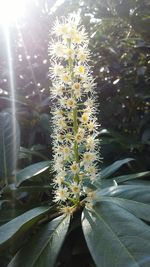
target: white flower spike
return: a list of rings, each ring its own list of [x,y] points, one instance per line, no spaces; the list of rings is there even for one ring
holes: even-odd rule
[[[89,184],[95,181],[97,174],[96,164],[98,160],[98,142],[97,138],[98,132],[98,125],[96,116],[95,99],[95,94],[94,90],[95,84],[91,74],[89,63],[90,57],[90,52],[88,49],[88,38],[84,27],[80,24],[80,20],[78,16],[71,15],[61,20],[57,20],[53,28],[53,32],[54,38],[51,42],[49,48],[49,54],[52,60],[52,66],[50,69],[50,76],[53,83],[51,91],[51,98],[54,103],[52,114],[53,116],[53,147],[54,155],[53,159],[55,176],[53,181],[54,189],[54,201],[61,203],[63,213],[66,213],[72,211],[72,207],[79,207],[82,198],[87,196],[89,202],[89,194],[85,194],[85,181],[87,187],[87,178]]]

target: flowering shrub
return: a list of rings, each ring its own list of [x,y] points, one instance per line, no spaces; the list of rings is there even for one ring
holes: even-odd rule
[[[52,61],[52,66],[50,69],[50,76],[53,82],[53,86],[51,92],[52,99],[54,103],[53,112],[53,140],[54,162],[54,170],[56,174],[53,183],[54,183],[55,191],[54,202],[60,202],[65,212],[71,210],[70,206],[75,207],[79,205],[82,198],[86,196],[88,201],[93,195],[90,188],[90,184],[96,179],[97,172],[98,146],[97,148],[98,141],[96,138],[98,133],[97,129],[98,127],[97,120],[95,115],[96,111],[95,106],[95,95],[94,90],[95,84],[91,74],[89,63],[90,59],[90,53],[88,49],[88,38],[84,27],[80,25],[80,19],[76,16],[69,16],[67,19],[63,17],[62,21],[56,21],[53,29],[53,33],[58,40],[51,40],[49,51]]]

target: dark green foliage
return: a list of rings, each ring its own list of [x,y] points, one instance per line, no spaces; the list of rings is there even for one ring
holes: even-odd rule
[[[104,203],[102,199],[101,202],[95,206],[92,211],[85,210],[82,217],[83,223],[83,229],[86,240],[90,251],[97,266],[112,266],[119,267],[123,266],[127,267],[132,266],[138,267],[139,266],[143,266],[148,267],[150,262],[149,256],[150,244],[150,228],[146,225],[135,216],[131,213],[125,209],[113,203],[109,202],[105,202]]]
[[[15,174],[16,164],[18,158],[18,154],[20,145],[20,131],[18,123],[16,120],[10,113],[4,111],[0,113],[0,162],[0,179],[4,180],[7,184],[8,181],[7,181],[9,177],[14,175]]]
[[[20,28],[23,39],[23,43],[19,46],[20,36],[16,28],[12,25],[10,32],[13,70],[15,81],[15,114],[11,112],[12,101],[9,83],[9,69],[6,61],[7,51],[2,30],[0,41],[1,45],[0,92],[0,209],[0,266],[18,267],[22,266],[39,267],[150,267],[150,261],[150,186],[149,180],[150,176],[150,92],[150,4],[148,0],[82,0],[67,0],[49,15],[49,11],[56,1],[52,0],[44,0],[40,1],[28,1],[28,18],[25,18]],[[50,136],[52,129],[50,112],[51,104],[49,89],[51,85],[48,75],[49,62],[48,55],[48,41],[54,19],[63,15],[67,16],[70,12],[80,10],[81,19],[87,30],[90,38],[90,47],[92,54],[93,75],[97,82],[98,106],[98,119],[102,126],[100,127],[101,151],[103,162],[99,165],[102,170],[98,178],[93,184],[96,194],[93,206],[82,207],[71,216],[62,216],[57,206],[52,203],[52,146]],[[16,133],[14,135],[12,121],[15,122]]]
[[[57,257],[60,249],[63,243],[65,237],[68,230],[70,218],[70,216],[62,216],[55,219],[49,223],[42,227],[41,231],[38,232],[33,238],[29,239],[29,241],[17,254],[9,264],[8,266],[11,267],[19,267],[21,266],[26,267],[31,266],[36,267],[36,266],[40,267],[45,266],[54,266]]]
[[[20,233],[23,237],[24,232],[28,230],[30,228],[40,219],[41,219],[43,214],[47,212],[50,208],[48,207],[40,207],[32,210],[30,210],[23,214],[10,221],[2,226],[1,225],[0,232],[1,237],[0,246],[1,248],[6,247],[11,240],[15,237],[17,237],[17,239]]]

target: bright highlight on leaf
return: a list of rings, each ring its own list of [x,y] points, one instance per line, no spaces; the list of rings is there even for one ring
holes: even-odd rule
[[[62,210],[65,211],[67,206],[67,214],[69,209],[68,206],[78,206],[80,203],[80,199],[87,196],[87,189],[84,182],[93,183],[97,176],[98,144],[97,138],[98,132],[98,123],[95,115],[96,111],[94,104],[95,104],[95,96],[94,89],[95,85],[94,80],[91,74],[91,70],[89,65],[90,57],[90,52],[88,49],[88,37],[84,27],[80,23],[80,19],[77,15],[72,15],[67,18],[62,18],[62,21],[57,20],[54,25],[53,29],[54,39],[50,40],[49,53],[51,58],[52,66],[50,69],[50,76],[53,82],[53,85],[51,89],[51,95],[54,105],[52,113],[53,115],[53,141],[54,163],[54,170],[55,174],[54,183],[55,191],[54,202],[60,202],[62,206]]]

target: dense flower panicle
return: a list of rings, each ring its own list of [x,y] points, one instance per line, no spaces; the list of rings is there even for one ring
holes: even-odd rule
[[[49,53],[52,60],[50,71],[50,76],[53,82],[53,85],[51,89],[51,95],[54,105],[52,113],[53,115],[53,126],[54,124],[53,134],[54,170],[56,174],[53,183],[54,183],[55,191],[54,201],[59,202],[66,208],[67,212],[69,212],[69,206],[73,205],[79,205],[81,197],[87,196],[85,184],[91,183],[95,180],[97,175],[98,147],[98,141],[97,137],[98,133],[98,125],[96,116],[95,97],[94,89],[95,85],[88,62],[90,59],[90,53],[88,49],[88,38],[84,27],[80,25],[80,19],[76,16],[69,16],[67,19],[63,17],[62,21],[57,20],[53,29],[53,33],[56,39],[52,40],[49,47]]]

